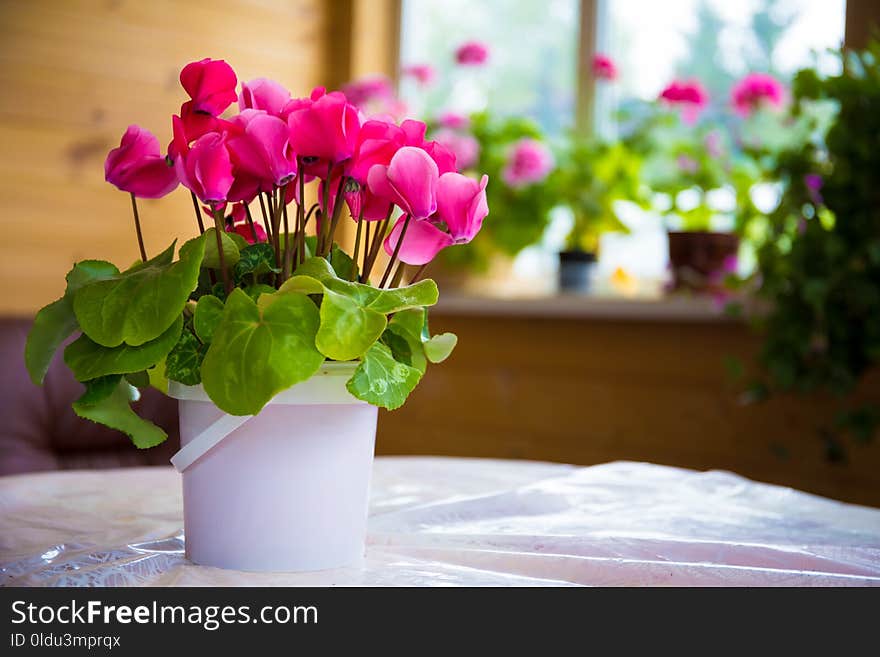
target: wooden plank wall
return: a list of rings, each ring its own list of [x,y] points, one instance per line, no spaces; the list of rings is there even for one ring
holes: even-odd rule
[[[832,421],[833,407],[829,399],[779,399],[756,405],[742,405],[741,390],[730,382],[723,363],[727,354],[749,359],[758,343],[742,324],[717,321],[618,321],[591,319],[552,319],[449,315],[437,311],[431,317],[432,332],[453,331],[459,335],[459,346],[447,362],[433,366],[402,409],[380,413],[377,452],[381,454],[419,454],[530,459],[589,464],[625,459],[693,468],[730,470],[753,479],[786,485],[839,499],[880,506],[880,441],[868,446],[850,446],[848,464],[831,464],[825,459],[817,428]],[[866,389],[880,396],[880,380],[874,379]]]
[[[124,266],[138,257],[127,196],[103,182],[103,160],[131,122],[153,130],[163,144],[171,140],[171,116],[186,98],[176,78],[182,65],[204,57],[226,58],[244,81],[264,75],[286,84],[295,94],[304,95],[323,81],[328,3],[318,0],[43,0],[0,0],[0,206],[5,237],[0,242],[0,280],[4,282],[0,303],[0,314],[28,314],[61,295],[66,271],[76,259],[103,258]],[[197,233],[189,195],[180,190],[162,200],[142,202],[141,213],[148,253],[153,255],[175,239]]]

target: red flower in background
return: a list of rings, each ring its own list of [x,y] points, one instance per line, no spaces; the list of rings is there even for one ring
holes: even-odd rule
[[[455,53],[455,58],[458,64],[468,66],[478,66],[486,63],[489,56],[489,49],[484,43],[477,41],[470,41],[459,46]]]
[[[709,97],[707,92],[698,81],[694,80],[674,81],[661,91],[659,97],[661,101],[680,108],[682,112],[682,116],[686,123],[694,123],[702,110],[708,103]]]
[[[746,76],[734,85],[731,91],[731,101],[737,114],[747,116],[764,105],[777,109],[782,106],[785,100],[785,87],[771,75],[760,73],[753,73]]]
[[[618,74],[617,69],[612,59],[606,55],[597,53],[593,58],[592,67],[594,76],[598,79],[607,80],[611,81],[616,79]]]

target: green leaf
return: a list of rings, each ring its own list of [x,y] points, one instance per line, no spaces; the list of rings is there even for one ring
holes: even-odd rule
[[[74,293],[89,282],[111,277],[119,273],[117,268],[111,263],[102,261],[83,261],[75,264],[67,276],[67,289],[63,297],[41,309],[36,316],[25,345],[25,363],[31,379],[37,385],[41,385],[53,357],[61,343],[73,334],[79,326],[74,313],[72,298]]]
[[[392,410],[401,406],[420,380],[422,373],[417,369],[395,360],[389,348],[384,344],[376,343],[366,353],[363,360],[356,370],[352,378],[347,384],[347,388],[352,395],[369,403]]]
[[[420,308],[405,310],[398,313],[390,320],[388,329],[383,336],[383,341],[389,346],[395,359],[416,368],[423,373],[427,367],[427,359],[424,352],[423,337],[423,329],[425,322],[426,311]],[[400,340],[404,341],[407,347],[405,351],[400,344]],[[386,338],[390,334],[397,336],[397,340]]]
[[[124,374],[141,371],[152,367],[168,354],[177,342],[180,336],[183,324],[182,314],[178,314],[177,318],[169,328],[157,338],[149,342],[136,346],[125,344],[114,347],[105,347],[91,340],[87,335],[83,334],[66,348],[64,354],[65,362],[79,381],[85,381],[110,374]]]
[[[147,373],[151,386],[164,394],[168,394],[168,380],[165,376],[165,359],[161,359],[154,367],[147,369]]]
[[[358,270],[358,266],[349,255],[338,246],[335,242],[331,248],[330,261],[332,268],[338,277],[344,280],[350,281],[356,278]]]
[[[184,328],[179,339],[165,359],[165,378],[191,386],[201,384],[201,377],[200,368],[207,349],[188,328]]]
[[[394,313],[409,308],[416,308],[434,305],[438,300],[438,289],[436,283],[430,279],[426,279],[412,285],[379,291],[381,292],[367,307],[384,314]]]
[[[77,402],[84,405],[94,405],[102,401],[111,395],[119,385],[122,375],[114,374],[93,379],[85,382],[86,390]]]
[[[276,292],[275,288],[269,285],[258,283],[259,284],[248,286],[242,289],[255,302],[259,300],[262,295],[267,294],[273,294]]]
[[[126,381],[137,388],[146,388],[150,386],[150,379],[146,370],[142,370],[138,372],[124,374]]]
[[[261,296],[259,306],[240,289],[235,289],[227,301],[222,319],[214,334],[212,343],[203,361],[201,371],[204,388],[216,405],[228,413],[235,415],[255,414],[278,393],[310,377],[317,372],[325,358],[315,347],[315,338],[320,321],[318,310],[313,302],[305,295],[293,292]]]
[[[116,386],[109,395],[104,395],[108,381],[104,380],[87,385],[87,392],[72,406],[78,416],[120,431],[129,435],[136,447],[143,449],[155,446],[167,439],[167,434],[161,429],[150,422],[139,417],[130,407],[130,402],[135,401],[140,397],[137,389],[124,381],[118,381]]]
[[[155,339],[168,330],[180,315],[197,281],[206,243],[203,236],[189,241],[180,249],[179,262],[171,263],[175,243],[154,259],[107,279],[87,284],[75,293],[73,301],[74,312],[84,333],[95,342],[106,347],[114,347],[124,344],[138,346]]]
[[[224,303],[218,298],[212,295],[205,295],[200,298],[197,303],[193,318],[193,328],[196,335],[203,343],[208,344],[211,342],[216,327],[219,323],[224,311]]]
[[[446,332],[432,337],[424,343],[424,351],[426,356],[431,363],[439,363],[445,360],[452,352],[457,344],[457,337],[454,333]]]
[[[204,234],[205,245],[204,256],[201,266],[213,269],[220,269],[220,263],[219,253],[217,245],[216,229],[212,227],[207,229]],[[238,245],[232,236],[240,237],[233,233],[228,233],[224,231],[220,232],[225,264],[227,268],[232,268],[240,261],[240,253]]]
[[[278,274],[281,270],[275,267],[275,260],[274,249],[270,244],[264,243],[259,243],[247,246],[240,251],[240,258],[233,268],[233,275],[236,282],[240,282],[246,276],[250,274],[257,276],[273,272]]]
[[[387,322],[385,315],[364,307],[353,297],[338,293],[325,288],[324,296],[320,310],[320,324],[315,343],[320,352],[332,359],[342,361],[352,360],[360,357],[378,340],[386,328]]]

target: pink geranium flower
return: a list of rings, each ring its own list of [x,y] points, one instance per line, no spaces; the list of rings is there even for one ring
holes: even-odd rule
[[[239,106],[240,110],[252,109],[263,110],[273,115],[286,119],[283,111],[291,99],[291,93],[279,83],[265,78],[258,78],[242,84],[241,93],[239,99]]]
[[[458,64],[469,66],[476,66],[483,65],[488,60],[489,54],[489,49],[484,43],[477,41],[468,41],[458,47],[455,53],[455,58]]]
[[[432,84],[436,76],[436,72],[434,68],[427,64],[411,64],[413,65],[404,66],[401,70],[401,74],[404,76],[411,77],[417,81],[420,85],[425,86]]]
[[[231,103],[237,99],[235,88],[237,84],[237,78],[232,68],[223,60],[213,60],[208,58],[189,64],[183,68],[180,74],[180,83],[192,99],[194,111],[217,116],[227,109]]]
[[[518,188],[543,181],[553,169],[555,163],[552,153],[542,142],[529,138],[524,138],[515,143],[511,149],[506,164],[501,173],[502,178],[507,185],[512,188]]]
[[[686,123],[694,123],[702,110],[708,103],[708,94],[699,82],[695,80],[687,81],[672,81],[659,95],[660,100],[670,105],[680,108],[682,112],[682,117]]]
[[[596,78],[602,80],[607,80],[611,81],[616,79],[618,74],[617,69],[612,59],[606,55],[597,53],[593,58],[592,67],[593,73]]]
[[[455,156],[455,166],[462,170],[471,168],[478,162],[480,151],[480,144],[472,135],[458,132],[450,129],[441,129],[433,134],[436,142],[450,151]]]
[[[750,73],[735,84],[731,91],[731,101],[737,114],[741,116],[747,116],[764,105],[778,109],[783,105],[785,98],[785,87],[771,75],[762,73]]]
[[[130,125],[121,139],[120,146],[110,151],[105,161],[105,180],[121,190],[142,198],[159,198],[165,196],[178,186],[178,178],[174,169],[160,152],[159,140],[150,132],[136,125]]]
[[[443,249],[453,245],[469,243],[481,229],[484,218],[489,214],[485,190],[488,183],[488,176],[484,175],[479,182],[457,173],[448,173],[440,176],[437,186],[437,213],[432,217],[420,220],[410,220],[398,253],[399,259],[406,264],[423,265],[431,261]],[[402,216],[396,223],[383,245],[387,254],[393,254],[401,238],[406,219]]]
[[[468,116],[455,112],[449,111],[440,115],[437,120],[438,125],[441,127],[457,130],[467,130],[470,126],[470,119]]]

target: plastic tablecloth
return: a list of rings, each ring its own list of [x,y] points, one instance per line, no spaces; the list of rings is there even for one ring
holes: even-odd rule
[[[880,510],[849,505],[790,489],[754,482],[723,471],[699,472],[644,463],[618,462],[589,467],[518,461],[407,457],[376,458],[373,478],[365,567],[306,573],[247,573],[195,566],[183,556],[181,477],[169,467],[100,471],[73,471],[0,477],[0,581],[6,585],[47,586],[86,585],[254,585],[369,585],[560,586],[564,585],[785,586],[880,586]]]

